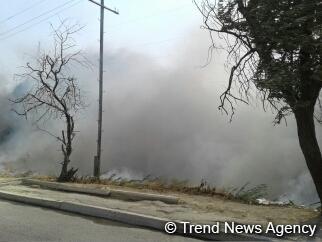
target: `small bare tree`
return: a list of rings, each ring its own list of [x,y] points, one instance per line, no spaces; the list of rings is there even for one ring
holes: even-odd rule
[[[36,59],[35,64],[27,63],[24,67],[24,73],[17,75],[25,81],[32,82],[32,88],[21,97],[11,100],[14,104],[19,106],[19,109],[13,109],[18,114],[27,117],[29,114],[35,118],[35,123],[39,129],[56,138],[61,144],[61,149],[63,156],[62,167],[58,181],[70,181],[79,169],[69,168],[70,159],[73,149],[73,141],[75,137],[75,121],[74,117],[78,111],[84,107],[81,92],[76,78],[70,74],[71,70],[71,65],[75,64],[86,65],[80,50],[75,50],[76,46],[75,42],[72,36],[81,29],[78,25],[66,25],[64,20],[58,28],[53,27],[54,41],[53,50],[42,53]],[[65,128],[62,130],[60,135],[55,135],[47,129],[40,128],[38,124],[41,120],[45,121],[50,119],[63,120]]]

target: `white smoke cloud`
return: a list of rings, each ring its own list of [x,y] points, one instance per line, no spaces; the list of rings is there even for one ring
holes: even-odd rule
[[[267,184],[271,191],[271,197],[276,198],[284,194],[293,200],[301,202],[315,202],[316,195],[298,143],[295,124],[290,116],[288,126],[282,125],[274,127],[272,122],[275,115],[269,112],[265,113],[255,102],[252,106],[237,105],[237,113],[232,123],[228,122],[229,118],[217,110],[219,95],[225,86],[227,75],[223,70],[223,56],[216,53],[215,63],[203,68],[197,67],[204,63],[208,44],[199,40],[194,40],[181,48],[185,54],[181,57],[173,57],[161,64],[151,57],[124,49],[111,53],[107,51],[105,55],[106,65],[105,79],[103,148],[102,171],[120,170],[135,177],[149,175],[170,178],[187,179],[193,183],[197,183],[202,179],[219,186],[240,186],[247,182],[255,185],[263,183]],[[9,140],[2,145],[1,151],[6,153],[6,161],[12,161],[16,168],[58,174],[60,157],[58,142],[35,130],[29,124],[10,115],[10,120],[16,120],[15,130]],[[88,70],[77,70],[90,106],[79,115],[77,129],[79,130],[72,159],[72,165],[80,168],[80,174],[91,174],[94,154],[96,150],[97,88],[96,73]],[[321,127],[317,127],[317,134],[321,144]],[[7,106],[1,106],[2,113],[10,112]],[[88,58],[95,59],[94,54],[90,54]]]

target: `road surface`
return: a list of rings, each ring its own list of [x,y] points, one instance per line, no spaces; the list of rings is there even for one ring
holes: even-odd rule
[[[106,220],[80,216],[32,206],[0,200],[0,242],[15,242],[59,241],[74,241],[81,242],[112,241],[110,242],[127,241],[135,242],[144,241],[154,241],[167,242],[165,241],[182,242],[186,241],[189,242],[198,241],[198,240],[177,236],[172,236],[156,231],[129,226],[118,223],[112,222]]]

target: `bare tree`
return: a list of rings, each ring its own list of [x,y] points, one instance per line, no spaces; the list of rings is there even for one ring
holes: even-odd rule
[[[276,123],[278,123],[289,114],[294,114],[297,125],[297,129],[300,146],[321,201],[322,199],[322,156],[316,136],[315,121],[322,122],[320,114],[322,110],[322,106],[320,100],[322,84],[322,6],[321,1],[309,0],[202,0],[201,5],[195,2],[203,17],[204,28],[217,35],[226,42],[223,48],[227,50],[232,65],[227,87],[220,98],[221,102],[219,108],[228,113],[230,107],[233,115],[235,101],[241,101],[248,104],[252,90],[257,90],[265,107],[270,106],[277,112]],[[238,93],[233,91],[233,86],[237,87]],[[213,40],[213,47],[218,47]]]
[[[62,167],[58,181],[70,181],[79,169],[69,168],[70,158],[73,150],[73,141],[75,137],[75,121],[74,117],[80,109],[84,108],[84,104],[82,100],[82,95],[76,77],[70,74],[71,70],[71,65],[75,64],[86,65],[85,59],[83,57],[80,50],[75,50],[76,46],[73,36],[82,28],[77,25],[67,25],[63,20],[58,28],[53,28],[53,39],[54,44],[52,50],[40,54],[36,59],[34,64],[28,63],[23,67],[25,71],[17,76],[26,81],[32,83],[32,87],[26,94],[11,101],[20,107],[14,110],[17,114],[28,117],[29,115],[35,117],[35,123],[39,129],[56,138],[60,143],[63,156]],[[65,126],[60,135],[55,135],[47,129],[39,128],[38,122],[50,119],[59,120],[63,121]]]

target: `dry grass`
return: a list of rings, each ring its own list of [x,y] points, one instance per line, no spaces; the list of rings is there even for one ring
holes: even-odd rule
[[[215,187],[213,187],[202,181],[199,186],[191,186],[188,181],[184,180],[183,181],[174,179],[169,181],[161,178],[155,178],[151,179],[147,177],[141,180],[129,180],[120,178],[114,179],[112,175],[112,177],[98,180],[94,178],[90,177],[77,177],[72,181],[76,183],[89,184],[95,184],[110,185],[115,186],[126,187],[138,189],[144,189],[156,191],[161,192],[175,192],[191,194],[196,195],[210,195],[208,196],[219,195],[226,196],[227,194],[223,191],[221,191]]]
[[[72,182],[76,183],[85,184],[94,184],[110,186],[114,186],[122,188],[131,188],[145,190],[149,190],[164,193],[173,192],[186,194],[190,195],[213,196],[220,196],[225,199],[229,200],[233,200],[249,204],[258,204],[257,199],[266,196],[267,186],[262,184],[254,187],[249,188],[249,182],[240,188],[234,188],[230,189],[218,188],[209,184],[203,179],[198,186],[191,186],[187,180],[167,180],[160,178],[151,178],[149,175],[141,180],[129,180],[120,178],[116,178],[116,175],[111,175],[110,177],[103,179],[99,180],[95,178],[87,176],[80,177],[76,177]],[[46,180],[55,180],[55,178],[48,178],[47,176]]]
[[[258,204],[256,199],[265,197],[267,194],[267,186],[263,184],[251,187],[249,183],[247,183],[241,187],[236,188],[219,188],[209,184],[204,180],[201,181],[199,185],[195,186],[189,184],[188,180],[176,180],[178,179],[167,180],[160,178],[152,178],[148,176],[140,180],[129,180],[118,177],[114,174],[109,177],[99,180],[90,176],[85,176],[75,177],[72,181],[73,183],[82,184],[87,184],[108,186],[112,186],[122,188],[129,188],[141,190],[148,190],[163,193],[169,193],[173,192],[191,195],[209,196],[219,196],[225,199],[250,204]],[[52,176],[34,175],[29,172],[14,174],[7,172],[1,172],[0,177],[31,177],[35,179],[57,182],[57,177]],[[291,201],[287,204],[281,205],[271,205],[274,206],[296,206]]]

